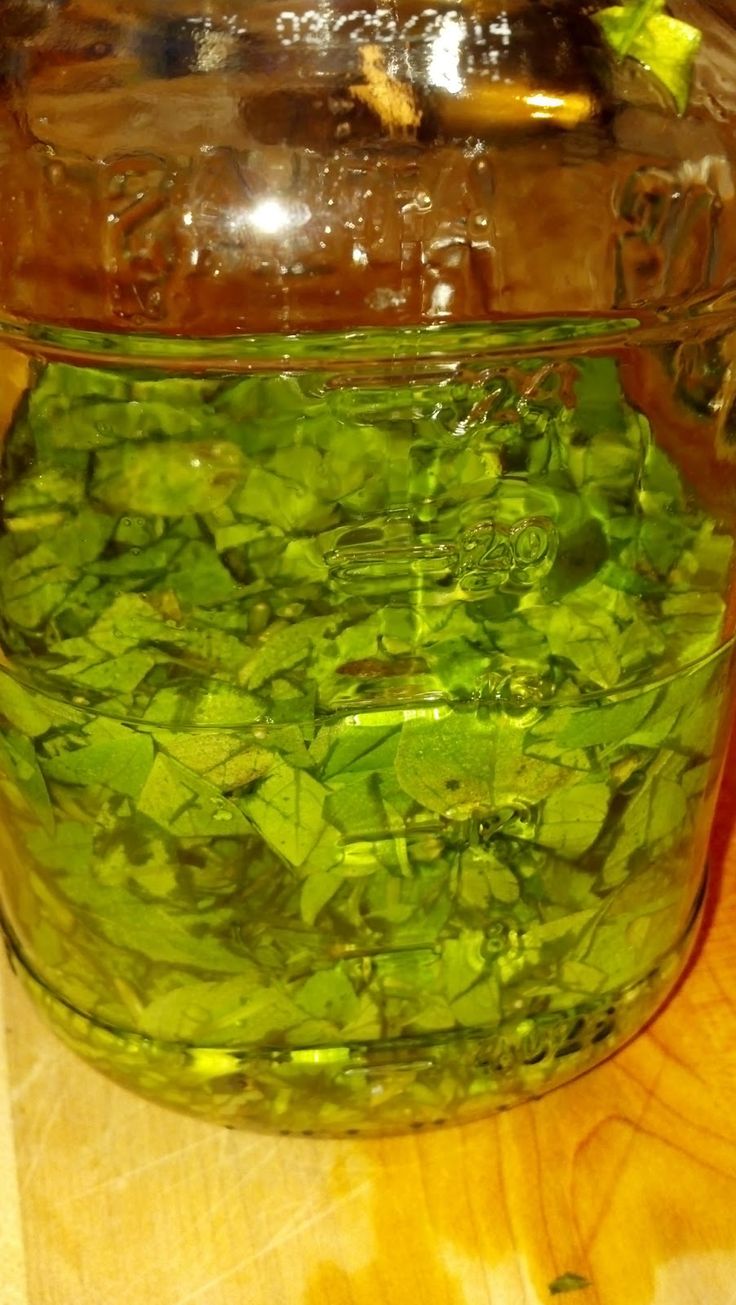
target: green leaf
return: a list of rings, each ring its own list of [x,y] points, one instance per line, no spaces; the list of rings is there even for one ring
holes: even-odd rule
[[[452,1014],[460,1025],[471,1028],[480,1028],[493,1026],[499,1018],[501,1007],[501,998],[499,980],[495,974],[490,974],[480,980],[470,989],[451,1003]]]
[[[53,830],[55,817],[43,773],[40,767],[32,742],[22,734],[8,728],[0,739],[0,773],[6,777],[5,794],[15,799],[15,792],[8,793],[7,784],[21,796],[33,817],[37,819],[48,833]]]
[[[521,892],[518,877],[511,868],[502,864],[490,864],[487,870],[487,881],[493,898],[506,905],[511,905],[519,900]]]
[[[632,45],[652,19],[663,12],[665,7],[665,0],[625,0],[624,4],[606,9],[596,15],[596,21],[601,25],[610,43],[616,51],[622,57],[629,53]],[[610,34],[611,23],[615,23],[614,33]]]
[[[142,1028],[152,1036],[178,1041],[232,1043],[236,1046],[283,1041],[284,1035],[298,1028],[304,1021],[304,1015],[280,985],[257,984],[249,973],[220,982],[192,984],[163,995],[147,1007],[141,1018]]]
[[[340,875],[333,872],[318,871],[308,875],[302,885],[300,897],[300,913],[303,921],[309,928],[313,925],[323,909],[332,899],[341,887],[344,881]]]
[[[241,489],[233,500],[234,510],[241,516],[264,522],[286,532],[305,529],[311,525],[321,523],[321,504],[317,494],[296,480],[287,480],[263,467],[256,466]]]
[[[132,693],[153,668],[164,659],[153,654],[137,649],[123,652],[115,660],[107,657],[89,641],[83,641],[86,650],[83,656],[58,668],[57,673],[65,678],[73,679],[75,683],[88,689],[126,695]]]
[[[577,360],[575,384],[575,403],[573,414],[575,428],[588,434],[608,436],[612,433],[626,437],[632,415],[621,401],[621,382],[617,365],[614,358],[601,357],[585,357]]]
[[[438,719],[409,721],[403,728],[396,757],[396,775],[403,789],[420,804],[451,819],[466,819],[473,816],[487,816],[518,801],[526,805],[538,802],[564,783],[569,773],[559,766],[524,753],[524,731],[498,714],[482,721],[476,714],[455,712],[444,715]]]
[[[620,883],[626,874],[630,858],[635,856],[644,863],[656,852],[661,854],[662,846],[669,844],[684,832],[688,811],[682,787],[677,781],[654,771],[650,780],[631,799],[617,827],[615,839],[604,866],[603,875],[605,883],[609,885]]]
[[[595,747],[607,747],[620,743],[629,738],[651,712],[658,695],[656,690],[634,695],[609,705],[605,701],[592,707],[570,708],[551,713],[548,718],[532,729],[531,738],[555,739],[561,751]]]
[[[593,1285],[590,1280],[576,1273],[568,1272],[561,1275],[549,1284],[548,1289],[551,1295],[563,1294],[570,1292],[582,1290]]]
[[[486,966],[486,962],[483,950],[484,935],[479,931],[467,931],[457,938],[445,940],[442,949],[442,981],[444,991],[451,1002],[477,983]]]
[[[678,662],[682,665],[695,662],[706,656],[717,646],[725,615],[725,602],[718,593],[703,593],[696,590],[683,594],[673,593],[662,601],[661,610]]]
[[[75,716],[73,709],[63,709],[50,700],[17,682],[6,673],[0,670],[0,713],[22,734],[33,739],[45,734],[56,724],[64,723]]]
[[[315,648],[317,657],[324,655],[324,641],[335,626],[335,617],[313,617],[295,624],[269,630],[263,642],[244,667],[240,675],[241,682],[250,689],[257,689],[276,676],[299,665],[307,659]]]
[[[587,933],[597,914],[597,909],[592,907],[560,916],[556,915],[547,920],[532,923],[526,931],[525,945],[532,949],[546,949],[551,956],[564,957],[570,951],[573,943]]]
[[[679,747],[699,756],[712,756],[720,732],[727,717],[727,707],[723,692],[717,692],[714,686],[709,696],[693,701],[690,709],[683,709],[677,720],[677,735]]]
[[[245,746],[238,732],[221,732],[199,729],[200,730],[171,732],[158,730],[155,736],[159,747],[189,770],[201,776],[219,790],[226,792],[245,787],[268,774],[274,762],[274,752],[256,744],[254,740]]]
[[[117,737],[108,741],[93,742],[88,745],[64,751],[51,758],[42,760],[42,768],[47,778],[61,783],[94,787],[99,785],[134,798],[140,795],[152,768],[154,752],[152,740],[145,735],[125,730],[121,727]]]
[[[357,772],[381,770],[391,766],[395,758],[399,742],[399,730],[395,727],[341,724],[335,731],[323,731],[329,739],[335,738],[321,774],[326,780],[345,772]]]
[[[27,835],[27,843],[29,850],[41,865],[53,871],[65,871],[70,869],[82,873],[86,872],[93,858],[93,827],[78,820],[58,819],[55,830],[43,828],[31,829]]]
[[[41,529],[61,523],[68,514],[68,509],[81,507],[84,496],[84,484],[77,471],[51,465],[34,466],[26,475],[22,475],[5,493],[3,507],[5,522],[8,529],[15,532]]]
[[[190,982],[166,992],[146,1005],[140,1016],[141,1030],[150,1036],[169,1041],[188,1042],[206,1041],[222,1033],[223,1022],[237,1026],[254,997],[254,987],[257,982],[257,970],[245,963],[245,973],[225,980]],[[290,1021],[296,1022],[295,1013],[290,1006]]]
[[[238,805],[224,797],[219,789],[173,758],[158,753],[138,799],[138,810],[164,829],[178,836],[225,836],[229,837],[250,832],[251,826]]]
[[[676,737],[686,747],[694,746],[694,750],[708,750],[712,744],[713,734],[721,714],[724,685],[718,681],[722,670],[720,658],[705,662],[673,677],[660,688],[653,690],[656,704],[648,715],[631,730],[627,740],[631,745],[656,748]],[[692,744],[690,740],[691,733],[695,736]]]
[[[670,92],[680,113],[684,113],[688,103],[694,61],[702,41],[702,34],[694,26],[664,14],[664,0],[629,0],[623,5],[614,5],[594,15],[594,19],[599,25],[610,48],[620,57],[630,56],[651,70]]]
[[[218,914],[212,910],[208,913],[208,929],[203,932],[201,912],[177,913],[169,903],[140,899],[125,889],[114,890],[107,884],[98,884],[93,875],[94,856],[90,854],[90,862],[84,869],[76,864],[60,877],[59,886],[67,900],[75,904],[88,933],[105,939],[117,949],[139,954],[150,962],[159,962],[176,966],[197,967],[205,971],[237,973],[242,969],[242,958],[228,949],[227,927],[233,924],[229,912]],[[116,950],[119,966],[122,959],[121,952]]]
[[[576,858],[586,852],[595,842],[602,828],[609,809],[609,791],[606,783],[599,779],[576,783],[551,794],[544,803],[540,825],[535,835],[535,841],[544,846],[554,849],[562,856]]]
[[[177,517],[210,511],[227,500],[243,480],[246,463],[238,447],[226,441],[196,441],[180,442],[169,440],[154,444],[124,444],[100,452],[96,455],[91,485],[91,496],[111,511]]]
[[[320,1019],[326,1019],[339,1027],[349,1022],[358,1010],[359,999],[343,968],[336,967],[328,971],[319,971],[306,980],[295,995],[298,1005],[311,1016]]]
[[[240,588],[231,573],[207,543],[193,540],[185,543],[171,563],[166,574],[166,592],[172,592],[176,597],[177,603],[183,608],[211,608],[233,600],[240,592]],[[243,652],[240,651],[238,661],[242,660]]]
[[[64,547],[63,526],[57,531],[58,547],[43,543],[12,559],[7,559],[0,576],[0,590],[4,618],[25,630],[36,630],[46,622],[63,602],[77,578],[75,566],[96,556],[111,531],[111,523],[107,523],[95,514],[87,514],[87,523],[80,523],[79,535],[67,551]],[[83,543],[88,525],[90,534]]]
[[[546,635],[551,652],[557,657],[569,660],[593,683],[604,688],[614,687],[619,681],[621,670],[620,659],[617,649],[622,641],[618,626],[610,615],[573,599],[567,599],[564,603],[549,609],[534,609],[525,614],[530,625]]]
[[[262,707],[258,699],[240,689],[212,681],[198,696],[188,722],[193,725],[226,726],[231,729],[255,723],[262,716]]]
[[[328,869],[338,860],[336,832],[324,823],[322,811],[328,791],[306,772],[294,769],[283,761],[278,761],[254,793],[242,799],[240,805],[266,842],[278,856],[295,868],[305,867],[307,873]]]

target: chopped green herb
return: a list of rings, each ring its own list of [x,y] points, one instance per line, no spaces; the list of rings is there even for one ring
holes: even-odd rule
[[[564,1293],[582,1290],[592,1285],[590,1281],[579,1274],[573,1273],[565,1273],[550,1283],[548,1289],[551,1295],[564,1294]]]
[[[10,867],[6,895],[16,945],[61,1001],[53,1008],[66,1037],[112,1073],[159,1098],[224,1117],[327,1130],[461,1117],[535,1093],[592,1063],[651,1010],[663,961],[679,948],[699,881],[690,859],[726,689],[727,650],[720,649],[732,540],[702,509],[623,392],[614,359],[581,355],[544,363],[560,380],[530,404],[539,358],[486,361],[474,376],[330,386],[311,376],[165,380],[51,364],[41,370],[4,444],[0,584],[0,634],[9,666],[0,672],[0,788]],[[499,386],[506,395],[503,420],[487,416]],[[588,1285],[565,1274],[550,1293]],[[627,27],[631,52],[646,31]]]
[[[703,37],[698,29],[665,13],[666,0],[626,0],[625,4],[608,7],[595,14],[595,20],[599,25],[609,46],[619,58],[630,56],[648,68],[670,92],[680,113],[684,113],[688,103],[694,61]]]

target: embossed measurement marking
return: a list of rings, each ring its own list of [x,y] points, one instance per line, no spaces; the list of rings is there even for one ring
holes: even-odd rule
[[[386,597],[390,596],[434,593],[462,600],[479,599],[506,585],[516,589],[531,587],[548,573],[555,561],[558,539],[555,524],[545,516],[525,517],[508,526],[486,519],[466,529],[456,542],[420,543],[413,536],[397,541],[394,533],[379,526],[347,532],[338,546],[325,556],[333,586],[346,595]]]

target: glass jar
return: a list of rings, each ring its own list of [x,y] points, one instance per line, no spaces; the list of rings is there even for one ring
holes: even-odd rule
[[[390,1131],[476,1117],[552,1088],[600,1061],[645,1024],[681,974],[697,928],[709,829],[729,719],[734,585],[736,398],[736,40],[730,3],[629,1],[622,7],[562,0],[380,5],[170,0],[5,0],[0,38],[0,427],[3,431],[0,554],[2,890],[4,928],[14,969],[65,1042],[114,1079],[155,1100],[232,1125],[314,1133]]]

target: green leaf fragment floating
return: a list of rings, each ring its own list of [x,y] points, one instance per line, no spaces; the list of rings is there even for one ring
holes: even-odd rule
[[[549,1284],[548,1290],[551,1295],[555,1295],[582,1290],[593,1285],[591,1281],[576,1273],[565,1273],[557,1278]]]
[[[666,7],[665,0],[629,0],[624,4],[605,8],[594,16],[609,46],[619,58],[630,57],[647,67],[670,92],[680,113],[685,113],[689,99],[694,62],[702,41],[702,34],[697,28],[664,12]]]

